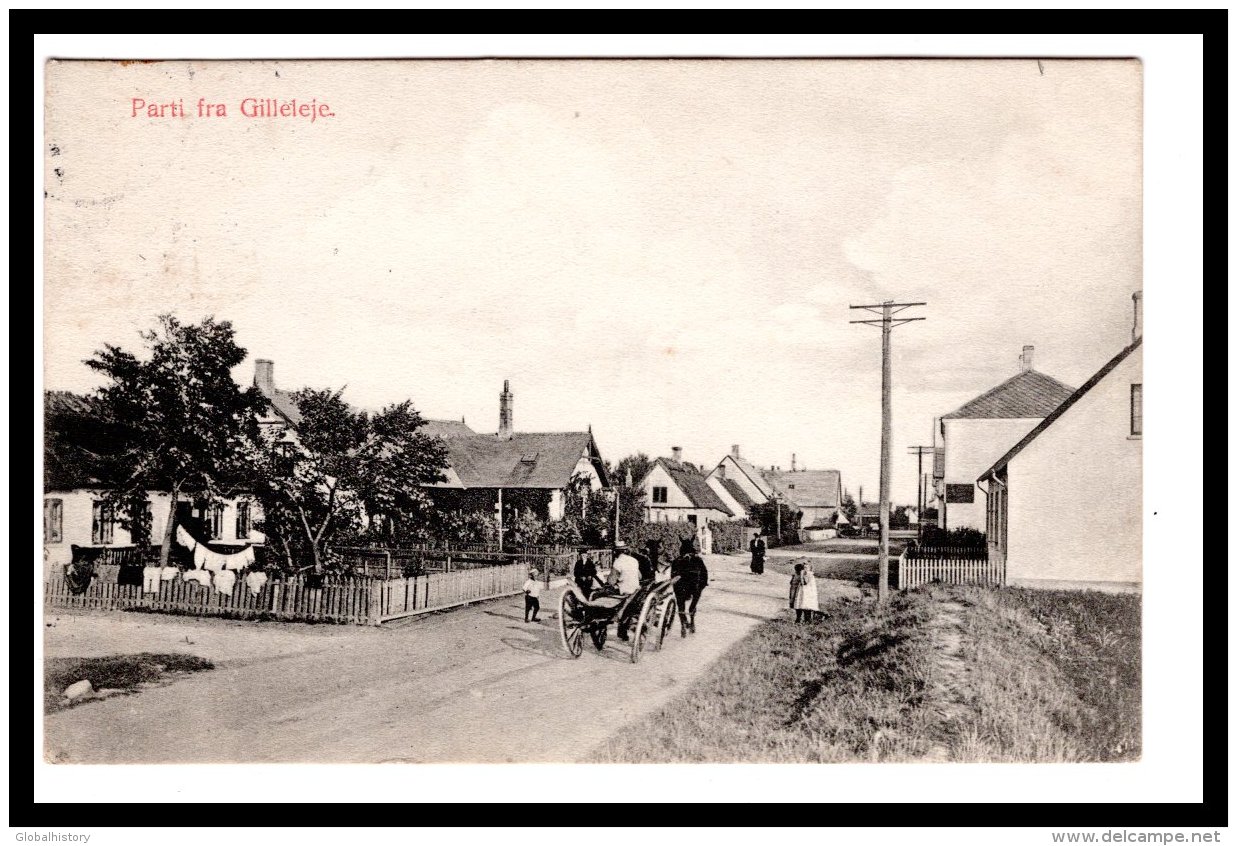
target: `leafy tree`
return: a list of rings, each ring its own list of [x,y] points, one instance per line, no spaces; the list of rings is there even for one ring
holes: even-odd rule
[[[95,477],[109,488],[108,500],[121,511],[140,539],[150,529],[144,506],[147,490],[167,491],[172,496],[159,555],[162,566],[168,564],[178,503],[184,493],[209,500],[228,496],[243,479],[244,441],[257,430],[254,415],[264,404],[257,388],[241,389],[232,379],[230,371],[244,361],[247,351],[236,344],[231,323],[208,317],[199,324],[183,324],[172,315],[161,315],[156,329],[140,334],[146,348],[142,357],[110,344],[84,363],[110,380],[98,392],[95,403],[99,436],[82,447]]]
[[[794,535],[799,530],[803,512],[792,508],[784,501],[780,500],[776,502],[770,501],[754,504],[750,510],[750,515],[768,536],[776,536],[778,525],[778,510],[781,511],[780,527],[783,535]]]
[[[619,461],[613,471],[609,473],[611,482],[614,486],[625,486],[627,475],[630,472],[632,486],[639,486],[653,466],[653,462],[647,454],[641,452],[628,456]]]
[[[841,510],[851,525],[856,524],[858,508],[854,500],[848,491],[844,492],[841,506]]]
[[[425,422],[408,401],[388,407],[373,415],[350,408],[341,397],[342,391],[304,389],[292,395],[302,416],[293,438],[277,431],[262,432],[250,452],[250,465],[265,515],[263,528],[282,548],[291,567],[298,560],[311,560],[318,571],[327,565],[326,548],[333,538],[354,533],[364,524],[370,533],[393,535],[398,527],[429,522],[430,500],[420,485],[444,480],[446,449],[441,440],[420,432]]]

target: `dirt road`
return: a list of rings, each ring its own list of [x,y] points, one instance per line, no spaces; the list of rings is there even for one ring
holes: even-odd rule
[[[600,655],[587,642],[583,657],[572,660],[561,646],[556,619],[557,593],[544,595],[541,624],[524,624],[520,596],[414,620],[386,629],[236,622],[114,612],[48,613],[44,652],[50,657],[146,652],[182,652],[210,658],[218,668],[128,695],[88,703],[45,717],[45,748],[48,761],[70,763],[343,762],[572,762],[630,721],[667,702],[757,623],[783,611],[788,577],[770,571],[760,578],[749,573],[746,557],[708,556],[711,580],[700,604],[697,634],[681,639],[676,629],[661,652],[646,652],[639,664],[630,664],[625,644],[612,637]]]

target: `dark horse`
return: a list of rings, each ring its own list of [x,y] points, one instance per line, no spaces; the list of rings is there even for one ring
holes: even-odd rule
[[[708,583],[708,572],[704,562],[696,550],[694,539],[682,540],[679,556],[671,562],[671,575],[679,577],[674,587],[681,628],[681,636],[686,637],[689,631],[694,633],[696,608],[702,593]]]

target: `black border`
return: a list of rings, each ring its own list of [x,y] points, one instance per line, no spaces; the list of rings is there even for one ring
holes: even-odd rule
[[[1204,688],[1203,802],[1189,804],[1167,803],[1110,804],[986,803],[980,814],[959,815],[958,808],[967,805],[881,803],[877,812],[863,806],[835,805],[815,818],[837,825],[896,827],[1081,827],[1137,828],[1145,826],[1211,828],[1228,825],[1228,695],[1227,568],[1217,555],[1205,589]],[[34,803],[32,772],[26,758],[35,716],[28,660],[33,648],[29,598],[34,587],[34,570],[19,563],[37,560],[37,544],[27,544],[20,527],[33,525],[34,514],[19,506],[11,507],[10,560],[19,564],[10,568],[10,759],[9,826],[61,829],[77,824],[105,832],[107,820],[133,827],[176,828],[211,819],[172,804],[112,803],[104,814],[89,803]],[[1204,130],[1208,138],[1227,139],[1227,9],[1172,12],[1122,11],[1119,16],[1060,15],[1061,22],[1102,21],[1128,27],[1128,32],[1165,34],[1200,33],[1204,35]],[[33,35],[46,22],[41,13],[10,10],[10,138],[25,139],[34,118],[23,97],[33,89]],[[896,19],[903,31],[945,33],[971,30],[996,22],[988,12],[899,12]],[[29,208],[24,190],[32,184],[30,151],[22,143],[10,146],[10,240],[20,244]],[[10,343],[10,400],[38,402],[28,375],[34,371],[29,348],[17,346],[24,333],[16,333]],[[1213,196],[1227,192],[1226,145],[1213,141],[1206,165]],[[1208,355],[1208,399],[1228,398],[1217,386],[1227,384],[1227,355]],[[463,822],[469,827],[534,825],[524,814],[470,814]],[[1227,320],[1227,285],[1223,281],[1207,289],[1209,307],[1204,320]],[[159,18],[150,12],[108,13],[106,23],[114,29],[136,29]],[[709,811],[706,824],[743,826],[755,820],[722,804]],[[597,825],[585,815],[538,813],[535,826]],[[405,825],[409,815],[369,809],[359,827]],[[1214,486],[1205,493],[1208,515],[1227,516],[1227,489]],[[24,414],[13,427],[11,414],[10,457],[22,454],[29,440]],[[1045,12],[1002,15],[1038,34],[1047,32]],[[460,826],[458,811],[416,813],[421,825]],[[10,476],[10,500],[33,508],[22,472]],[[1227,467],[1227,441],[1216,438],[1207,451],[1209,467]],[[279,828],[287,817],[246,813],[248,826]],[[1227,213],[1205,224],[1213,232],[1212,244],[1225,244]],[[801,813],[759,819],[762,825],[801,824],[807,821]],[[337,816],[329,811],[314,816],[325,823],[361,818],[351,809]],[[1213,276],[1226,280],[1226,252],[1215,257]],[[11,278],[21,279],[25,263],[10,254]],[[845,18],[852,26],[866,18],[852,13]],[[598,794],[599,802],[614,801],[608,790]],[[307,12],[299,11],[297,21],[307,21]]]

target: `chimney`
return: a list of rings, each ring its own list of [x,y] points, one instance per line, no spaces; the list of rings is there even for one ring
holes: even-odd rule
[[[726,479],[726,468],[724,464],[719,464],[716,471],[718,478],[722,479]]]
[[[504,386],[500,398],[500,417],[497,435],[500,439],[511,439],[514,433],[513,418],[513,395],[509,388],[509,380],[504,380]]]
[[[741,458],[740,448],[740,444],[733,444],[731,454],[735,459]]]
[[[1132,297],[1134,310],[1134,319],[1131,337],[1131,343],[1135,342],[1141,337],[1142,331],[1142,308],[1141,304],[1142,296],[1142,290],[1133,293]]]
[[[678,446],[672,446],[672,457],[675,462],[682,462],[682,447]]]
[[[268,359],[255,359],[255,372],[253,384],[259,388],[265,395],[269,396],[274,393],[273,370],[273,361]]]
[[[1033,367],[1033,363],[1034,345],[1024,345],[1019,360],[1022,372],[1030,371]]]
[[[796,472],[797,458],[795,453],[792,453],[792,457],[791,472]]]

